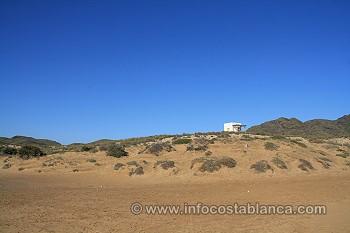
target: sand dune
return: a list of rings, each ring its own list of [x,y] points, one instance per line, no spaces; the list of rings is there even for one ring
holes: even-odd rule
[[[209,145],[206,151],[186,151],[186,145],[174,145],[174,151],[160,153],[158,156],[144,152],[144,145],[127,148],[130,156],[117,159],[106,156],[105,152],[90,153],[74,152],[46,156],[39,159],[22,160],[14,157],[2,159],[11,166],[6,169],[0,169],[0,226],[1,232],[156,232],[160,231],[179,232],[349,232],[350,226],[348,219],[350,212],[350,174],[349,159],[336,156],[341,150],[348,151],[348,146],[332,143],[309,143],[306,139],[301,141],[306,147],[285,140],[258,139],[243,142],[239,136],[219,141]],[[134,202],[153,204],[181,205],[185,202],[194,204],[200,202],[208,204],[225,205],[236,203],[257,202],[267,204],[311,205],[322,204],[327,206],[328,212],[323,216],[304,215],[296,216],[277,215],[229,216],[207,215],[190,216],[172,215],[133,215],[130,211],[130,205]],[[266,142],[273,142],[277,147],[273,150],[265,149]]]

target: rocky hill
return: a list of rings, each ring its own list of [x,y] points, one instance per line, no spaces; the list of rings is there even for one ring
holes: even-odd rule
[[[50,140],[46,139],[37,139],[32,137],[20,136],[15,136],[11,138],[1,137],[0,138],[0,145],[17,145],[19,146],[30,145],[42,147],[55,146],[61,146],[61,144],[55,141]]]
[[[336,120],[331,120],[317,119],[303,122],[295,118],[281,118],[263,123],[263,124],[249,128],[246,133],[256,134],[269,135],[287,135],[292,136],[315,137],[321,138],[340,137],[350,137],[350,115],[346,115]]]

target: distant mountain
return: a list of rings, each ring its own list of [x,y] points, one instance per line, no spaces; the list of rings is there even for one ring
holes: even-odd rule
[[[61,144],[55,141],[44,139],[36,139],[31,137],[21,136],[15,136],[11,138],[0,137],[0,145],[16,145],[21,146],[26,145],[30,145],[42,147],[49,146],[61,146]]]
[[[317,119],[303,122],[295,118],[281,118],[263,123],[263,124],[249,128],[246,132],[254,134],[279,135],[300,136],[311,136],[327,138],[328,137],[335,137],[350,136],[350,115],[346,115],[336,120],[329,120]]]

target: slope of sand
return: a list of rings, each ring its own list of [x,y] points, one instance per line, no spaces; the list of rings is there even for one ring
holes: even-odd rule
[[[332,144],[314,144],[304,141],[306,148],[283,141],[270,141],[281,146],[275,151],[265,150],[263,140],[244,141],[235,138],[209,145],[208,149],[215,157],[227,156],[237,160],[237,166],[233,168],[224,167],[214,173],[200,172],[196,166],[190,169],[192,160],[204,156],[204,152],[186,152],[186,145],[176,145],[176,151],[163,153],[158,156],[150,154],[139,154],[143,146],[128,148],[129,156],[119,159],[106,156],[104,152],[92,153],[70,153],[51,155],[38,159],[22,160],[15,158],[6,159],[12,166],[8,169],[0,169],[0,232],[157,232],[161,231],[174,232],[350,232],[350,174],[349,159],[338,157],[339,149],[348,150],[346,147]],[[303,215],[292,216],[280,215],[264,216],[260,215],[240,216],[198,215],[185,216],[179,215],[133,215],[130,211],[130,205],[135,202],[146,204],[182,205],[184,202],[194,204],[199,202],[209,205],[225,205],[237,203],[241,204],[252,203],[289,205],[327,205],[327,214],[323,216]],[[119,171],[113,169],[115,163],[125,163],[135,161],[142,166],[145,174],[129,176],[129,172],[135,168],[132,164]],[[266,160],[274,170],[259,174],[249,166],[260,160]],[[165,170],[159,167],[154,167],[156,160],[173,160],[176,167]],[[309,161],[315,169],[307,172],[299,168],[300,158]],[[276,156],[287,164],[288,169],[280,169],[270,161]],[[323,157],[330,160],[328,170],[318,159]]]

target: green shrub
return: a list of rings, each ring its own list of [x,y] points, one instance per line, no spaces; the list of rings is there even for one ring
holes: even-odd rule
[[[187,151],[203,151],[207,150],[208,146],[211,142],[211,141],[204,138],[205,137],[202,137],[198,138],[192,141],[187,147]]]
[[[143,150],[139,152],[139,154],[141,153],[145,153],[145,152],[150,154],[154,154],[154,155],[158,156],[164,151],[168,152],[175,151],[175,150],[169,142],[158,142],[154,143],[150,144],[152,145],[145,146],[147,147]]]
[[[348,152],[344,151],[342,151],[344,152],[340,154],[336,154],[336,156],[344,158],[347,158],[350,154]]]
[[[125,165],[121,163],[118,163],[114,165],[114,170],[120,170],[124,168],[125,166]]]
[[[155,167],[159,166],[165,170],[169,170],[167,169],[171,168],[175,167],[175,163],[174,161],[164,160],[159,160],[155,163],[154,167]]]
[[[276,150],[280,147],[279,146],[271,142],[266,142],[264,145],[265,149],[268,150]]]
[[[287,167],[284,161],[276,157],[272,159],[272,161],[278,168],[283,169],[287,169]]]
[[[254,138],[248,135],[242,135],[240,139],[242,141],[252,141],[256,138]]]
[[[201,163],[201,165],[199,169],[199,171],[204,172],[208,172],[212,173],[212,172],[220,170],[222,166],[225,166],[229,168],[233,168],[236,167],[237,163],[233,158],[228,157],[224,157],[220,158],[207,156],[208,157],[203,157],[192,160],[190,169],[192,169],[196,163]]]
[[[140,167],[138,167],[135,169],[131,169],[129,172],[129,176],[136,175],[143,175],[144,173],[144,172],[143,168],[139,166]]]
[[[309,169],[311,170],[315,170],[311,163],[308,161],[304,159],[299,159],[300,163],[301,162],[299,166],[297,167],[304,171],[309,171]]]
[[[271,170],[272,172],[274,171],[271,166],[270,166],[266,160],[262,160],[255,163],[256,164],[251,165],[250,169],[256,169],[254,170],[258,173],[264,173],[268,171],[266,170]]]
[[[275,135],[271,137],[271,139],[276,140],[284,140],[288,139],[284,136],[280,135]]]
[[[174,141],[173,140],[173,144],[187,144],[192,142],[192,139],[180,138],[182,139],[178,139]]]
[[[24,159],[28,159],[34,157],[38,157],[43,156],[45,155],[39,147],[27,145],[19,149],[18,153],[20,158]]]
[[[295,139],[296,140],[291,140],[289,141],[303,148],[306,148],[308,146],[303,143]]]
[[[18,153],[17,149],[12,147],[6,146],[5,147],[1,147],[0,150],[0,154],[5,155],[16,155]]]
[[[128,154],[125,150],[124,147],[121,147],[114,144],[113,144],[109,146],[107,151],[107,155],[110,156],[118,158],[126,156],[128,156]]]
[[[81,152],[87,152],[93,149],[94,147],[93,146],[83,145],[80,149]]]
[[[3,164],[3,165],[2,169],[8,169],[12,166],[10,165],[12,164],[7,163]]]
[[[87,159],[86,161],[89,162],[94,163],[98,162],[94,159]]]
[[[320,159],[316,159],[317,161],[318,162],[322,164],[323,166],[323,168],[328,169],[331,167],[330,163],[329,163],[323,159],[325,159],[326,158],[322,158]]]
[[[133,161],[125,163],[130,166],[139,166],[139,165],[136,161]]]

